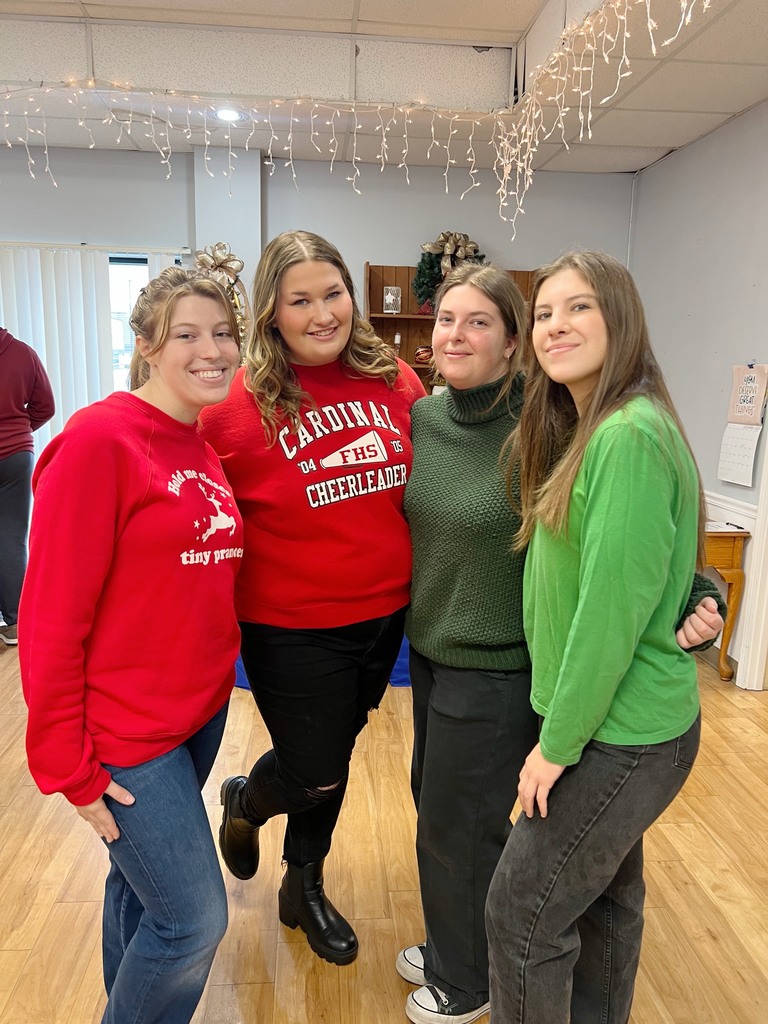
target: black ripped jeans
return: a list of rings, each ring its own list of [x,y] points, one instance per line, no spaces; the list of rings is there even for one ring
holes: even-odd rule
[[[405,608],[391,615],[346,626],[323,629],[293,629],[241,622],[243,661],[249,684],[274,746],[254,764],[240,798],[245,816],[256,824],[282,812],[288,815],[283,854],[285,861],[298,867],[321,860],[328,852],[345,793],[350,760],[357,735],[366,725],[369,710],[378,706],[384,693],[402,641]]]

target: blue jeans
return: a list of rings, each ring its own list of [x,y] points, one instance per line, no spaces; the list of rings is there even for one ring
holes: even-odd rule
[[[548,817],[518,818],[491,882],[486,908],[490,966],[490,996],[493,1024],[628,1024],[642,939],[644,897],[642,836],[678,793],[690,773],[699,745],[700,722],[698,718],[686,733],[674,740],[647,746],[617,746],[591,740],[577,765],[567,768],[550,793]]]
[[[227,927],[227,899],[210,827],[200,792],[213,764],[221,742],[228,710],[226,704],[210,721],[184,743],[163,755],[128,769],[105,764],[115,781],[134,795],[135,803],[128,807],[104,797],[120,829],[120,838],[108,845],[111,864],[105,887],[102,948],[105,985],[109,999],[101,1024],[189,1024],[204,988],[216,950]]]

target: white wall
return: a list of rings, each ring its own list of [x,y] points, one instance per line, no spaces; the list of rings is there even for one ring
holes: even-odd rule
[[[751,359],[768,363],[768,289],[766,285],[766,238],[768,234],[768,104],[759,105],[696,143],[638,174],[629,263],[644,299],[654,344],[698,461],[713,518],[739,523],[756,535],[746,545],[744,599],[729,653],[739,662],[739,685],[761,686],[764,671],[766,599],[762,553],[765,546],[761,523],[767,512],[758,487],[766,468],[766,437],[761,437],[752,488],[718,480],[718,458],[730,394],[732,365]]]
[[[491,171],[477,175],[482,184],[460,201],[461,192],[471,183],[465,171],[451,171],[447,196],[442,167],[411,167],[409,188],[401,169],[362,164],[358,196],[347,179],[353,171],[350,164],[337,163],[330,175],[328,162],[296,162],[298,192],[288,169],[278,166],[273,175],[260,165],[259,153],[239,151],[232,179],[226,179],[226,151],[211,149],[213,178],[206,175],[201,154],[175,154],[169,180],[158,155],[127,152],[51,149],[50,159],[58,189],[42,173],[42,150],[34,150],[36,179],[30,178],[23,149],[0,149],[0,240],[108,245],[119,249],[188,246],[191,250],[222,239],[247,263],[243,277],[249,286],[262,244],[283,230],[302,228],[322,234],[339,247],[361,292],[364,262],[415,265],[421,256],[420,245],[446,230],[466,231],[491,259],[510,269],[532,269],[568,247],[585,246],[602,248],[625,260],[627,254],[632,175],[622,174],[591,175],[541,172],[536,175],[517,225],[517,238],[511,242],[512,227],[498,217],[497,182]]]
[[[29,176],[25,151],[19,147],[0,150],[0,241],[83,244],[113,247],[117,251],[140,251],[150,248],[200,248],[224,239],[246,263],[244,281],[248,286],[261,249],[261,160],[259,151],[239,152],[232,177],[227,179],[228,162],[226,150],[212,149],[208,175],[201,152],[197,160],[192,154],[175,154],[172,159],[172,175],[168,180],[159,155],[122,151],[51,149],[49,159],[56,187],[44,173],[43,150],[33,149],[35,180]]]
[[[630,266],[643,296],[649,317],[652,336],[677,407],[688,429],[706,489],[746,502],[757,502],[757,490],[717,480],[717,464],[731,386],[731,365],[751,358],[768,363],[768,288],[766,284],[766,239],[768,235],[768,104],[763,104],[733,120],[709,136],[638,174]],[[765,458],[765,439],[760,443],[759,461]]]
[[[172,159],[173,174],[167,182],[159,155],[125,151],[51,149],[49,158],[56,188],[45,174],[42,150],[33,148],[35,180],[30,177],[23,147],[0,150],[0,241],[79,243],[114,246],[137,252],[143,247],[170,248],[194,245],[194,182],[192,154],[180,154]]]
[[[516,239],[511,242],[512,228],[498,216],[497,181],[490,171],[477,175],[482,184],[460,201],[461,192],[471,183],[465,171],[452,171],[449,176],[450,194],[446,196],[442,168],[411,167],[409,188],[402,169],[362,164],[358,187],[363,195],[356,195],[347,179],[350,165],[336,165],[331,176],[326,163],[297,163],[298,192],[289,175],[277,171],[263,180],[265,240],[285,230],[301,228],[319,233],[338,246],[361,290],[364,262],[415,266],[421,255],[420,244],[434,239],[444,230],[467,232],[489,258],[510,269],[532,269],[564,250],[576,246],[601,247],[625,261],[627,254],[632,175],[622,174],[589,175],[539,172],[535,177],[525,204],[526,213],[518,218]]]

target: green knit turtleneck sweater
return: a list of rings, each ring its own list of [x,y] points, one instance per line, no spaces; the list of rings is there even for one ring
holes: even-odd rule
[[[507,499],[499,458],[501,446],[518,421],[522,405],[523,379],[518,376],[507,399],[488,411],[501,388],[504,379],[466,391],[449,388],[443,394],[419,400],[412,409],[414,463],[405,494],[405,509],[411,528],[414,561],[411,603],[405,630],[412,646],[425,657],[451,667],[509,671],[531,667],[522,622],[522,590],[524,554],[509,551],[520,521]]]

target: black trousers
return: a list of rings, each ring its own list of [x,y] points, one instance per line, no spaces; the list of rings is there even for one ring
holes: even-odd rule
[[[31,479],[33,464],[33,452],[22,451],[0,459],[0,613],[7,625],[15,625],[18,617],[18,607],[22,584],[27,562],[27,542],[31,503]]]
[[[518,779],[524,760],[538,741],[538,718],[530,704],[531,670],[508,672],[450,668],[432,661],[411,649],[410,668],[414,715],[414,743],[412,767],[412,788],[418,814],[417,852],[426,936],[425,977],[469,1010],[488,1001],[488,951],[485,927],[485,904],[490,882],[511,830],[509,817],[516,799]]]
[[[405,608],[391,615],[346,626],[327,629],[292,629],[242,622],[242,658],[252,692],[274,745],[253,766],[241,795],[242,808],[249,819],[258,824],[277,814],[288,814],[283,853],[285,861],[299,867],[322,859],[327,855],[346,789],[350,760],[357,735],[366,726],[369,710],[378,706],[383,696],[402,641]]]

